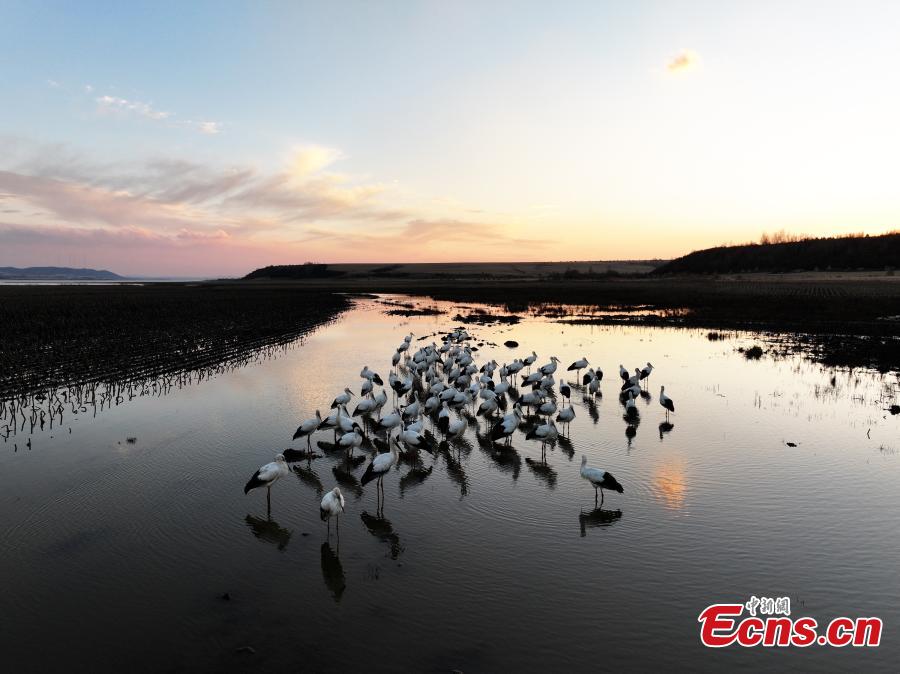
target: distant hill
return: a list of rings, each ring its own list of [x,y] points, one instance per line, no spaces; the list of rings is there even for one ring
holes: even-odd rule
[[[83,269],[63,267],[30,267],[26,268],[0,267],[0,280],[124,280],[124,277],[107,270]]]
[[[625,275],[643,275],[666,261],[660,260],[626,260],[620,261],[521,262],[381,263],[300,264],[263,267],[252,272],[243,279],[316,279],[341,278],[345,280],[375,279],[379,280],[394,279],[404,280],[493,279],[520,280],[525,279],[577,278],[588,279],[598,276]]]
[[[342,276],[345,272],[335,271],[326,264],[305,263],[300,265],[274,265],[257,269],[245,276],[244,280],[261,279],[314,279],[329,278],[337,276]]]
[[[824,270],[878,270],[893,269],[900,261],[900,232],[876,236],[859,236],[805,239],[785,242],[725,246],[696,251],[660,266],[651,273],[655,275],[693,273],[779,272]]]

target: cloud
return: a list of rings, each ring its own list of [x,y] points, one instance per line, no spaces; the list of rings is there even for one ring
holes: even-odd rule
[[[209,121],[181,120],[176,120],[172,123],[175,125],[194,130],[206,135],[216,135],[222,133],[224,126],[221,122]]]
[[[176,202],[168,203],[109,189],[38,176],[30,176],[7,171],[0,171],[0,188],[14,193],[18,200],[48,211],[58,218],[71,223],[101,223],[112,226],[132,226],[136,225],[162,229],[181,228],[191,224],[192,220],[189,210]]]
[[[683,49],[666,63],[666,70],[671,74],[678,74],[686,72],[696,68],[700,62],[699,54],[692,50],[687,49]]]
[[[341,153],[333,148],[313,145],[295,148],[290,161],[290,172],[293,178],[303,180],[330,165],[341,158]]]
[[[167,237],[162,237],[149,230],[133,227],[127,227],[115,230],[103,228],[86,228],[55,225],[37,227],[0,221],[0,242],[10,245],[19,244],[40,244],[56,246],[65,246],[126,245],[130,246],[143,245],[151,242],[164,241]]]
[[[133,116],[163,123],[171,127],[189,129],[205,135],[217,135],[223,132],[224,126],[222,122],[206,119],[197,120],[189,119],[181,119],[176,113],[156,108],[153,104],[138,100],[130,99],[108,94],[94,96],[95,88],[92,84],[85,84],[72,95],[88,96],[96,105],[99,114],[104,115]],[[47,80],[48,86],[71,93],[68,89],[55,80]]]
[[[327,241],[336,244],[375,250],[389,250],[396,254],[421,254],[424,248],[434,245],[444,247],[454,244],[472,245],[489,244],[493,247],[506,246],[517,249],[538,247],[553,243],[549,240],[520,238],[510,235],[507,227],[499,223],[466,221],[457,219],[433,219],[415,218],[407,221],[398,226],[383,229],[377,232],[360,231],[356,230],[343,232],[318,228],[308,228],[305,235],[297,242],[302,243]]]
[[[222,130],[222,125],[220,122],[210,121],[193,122],[194,124],[200,132],[208,135],[212,135],[219,134]]]
[[[144,260],[144,265],[175,264],[160,257],[160,251],[193,249],[210,269],[220,258],[242,273],[259,264],[324,259],[340,260],[411,259],[426,253],[433,259],[465,258],[480,250],[489,257],[515,255],[553,242],[516,236],[514,224],[494,222],[484,213],[474,222],[465,204],[410,206],[395,188],[326,170],[343,156],[338,149],[309,145],[293,150],[281,170],[265,171],[246,165],[220,167],[179,158],[159,157],[144,161],[97,163],[63,145],[29,146],[0,138],[0,202],[19,223],[0,223],[0,240],[38,259],[38,251],[74,248],[88,252],[94,246]],[[3,258],[13,255],[11,247]]]
[[[133,101],[122,98],[106,95],[95,98],[101,113],[120,112],[133,113],[146,118],[156,120],[163,120],[169,118],[172,113],[155,109],[149,104],[139,101]]]
[[[225,205],[252,207],[268,213],[279,212],[284,219],[295,221],[315,221],[349,217],[362,220],[396,220],[410,215],[403,209],[385,208],[376,201],[389,190],[379,183],[359,183],[342,174],[323,172],[324,168],[328,167],[343,156],[338,149],[312,145],[293,149],[285,170],[247,183],[245,187],[229,197]]]
[[[11,207],[27,204],[33,209],[41,209],[66,222],[111,226],[142,226],[162,230],[220,228],[247,231],[275,230],[328,221],[391,221],[410,216],[404,209],[386,207],[377,200],[386,192],[382,185],[356,182],[347,176],[318,173],[297,181],[298,161],[306,174],[326,165],[338,152],[296,154],[283,171],[264,174],[250,167],[237,166],[220,169],[184,160],[162,158],[134,164],[94,164],[63,146],[47,146],[6,170],[0,169],[0,192],[16,202]]]

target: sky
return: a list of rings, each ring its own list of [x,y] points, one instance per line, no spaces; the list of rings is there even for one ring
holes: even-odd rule
[[[891,1],[627,2],[464,1],[318,2],[56,2],[0,0],[0,266],[54,265],[105,268],[132,276],[236,276],[263,265],[307,262],[503,261],[671,258],[708,246],[757,240],[765,230],[817,236],[854,232],[879,233],[900,227],[900,125],[900,3]]]

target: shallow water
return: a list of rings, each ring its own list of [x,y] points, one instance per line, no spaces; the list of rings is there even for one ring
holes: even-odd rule
[[[0,572],[4,581],[0,650],[11,671],[324,670],[594,671],[599,667],[675,667],[712,671],[727,667],[895,670],[900,599],[896,562],[900,556],[900,418],[883,411],[896,393],[897,376],[830,370],[797,357],[748,361],[735,349],[755,343],[750,334],[710,343],[703,331],[615,326],[572,326],[530,315],[517,325],[468,327],[483,359],[510,360],[537,350],[540,363],[557,354],[564,366],[583,355],[604,370],[603,397],[591,403],[574,391],[570,440],[548,451],[544,467],[539,443],[516,434],[512,451],[496,452],[469,428],[465,441],[386,476],[384,516],[377,516],[374,483],[355,490],[350,484],[339,538],[318,519],[319,491],[333,487],[339,459],[330,453],[275,485],[268,519],[264,492],[241,492],[252,471],[291,444],[296,424],[323,409],[346,384],[358,390],[360,368],[366,363],[387,378],[391,353],[408,331],[424,336],[453,327],[454,304],[441,316],[387,317],[381,303],[360,300],[356,308],[278,357],[157,397],[140,397],[91,418],[83,414],[49,430],[0,442]],[[703,649],[696,616],[711,602],[745,602],[750,596],[791,597],[795,617],[878,616],[886,622],[880,648]],[[631,368],[650,361],[655,365],[634,437],[628,439],[617,394],[619,362]],[[602,512],[595,512],[593,488],[579,477],[580,455],[615,474],[626,493],[607,494]],[[664,412],[656,401],[660,383],[677,404],[671,431],[660,433]],[[521,343],[517,350],[501,346],[509,338]]]

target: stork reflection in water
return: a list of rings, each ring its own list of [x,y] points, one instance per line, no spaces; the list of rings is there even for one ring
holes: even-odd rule
[[[322,543],[320,548],[321,568],[324,582],[327,588],[336,602],[339,602],[346,588],[345,576],[342,565],[339,558],[339,545],[338,552],[333,551],[328,541]]]
[[[275,521],[268,517],[264,519],[248,514],[245,518],[245,522],[255,537],[259,540],[275,545],[282,553],[286,548],[292,536],[292,531],[282,527]]]
[[[293,471],[300,481],[314,489],[318,497],[323,495],[324,487],[317,473],[312,468],[304,468],[300,466],[294,466]]]
[[[598,507],[593,510],[586,512],[582,510],[579,515],[579,519],[580,533],[581,537],[585,537],[587,532],[587,528],[604,527],[609,526],[622,517],[622,510],[605,510]]]
[[[658,426],[660,441],[662,441],[665,435],[672,431],[675,425],[667,421],[662,421]]]
[[[364,491],[360,482],[353,474],[354,465],[345,461],[340,464],[332,467],[332,472],[336,481],[345,491],[354,495],[357,501],[362,497]]]
[[[388,544],[391,558],[395,561],[404,550],[401,544],[399,536],[393,529],[392,523],[381,514],[373,516],[364,510],[360,516],[367,530],[374,536],[380,540]]]
[[[555,489],[558,476],[556,470],[546,462],[546,458],[544,456],[541,461],[534,460],[529,457],[525,457],[525,463],[536,477],[544,482],[549,489]]]

